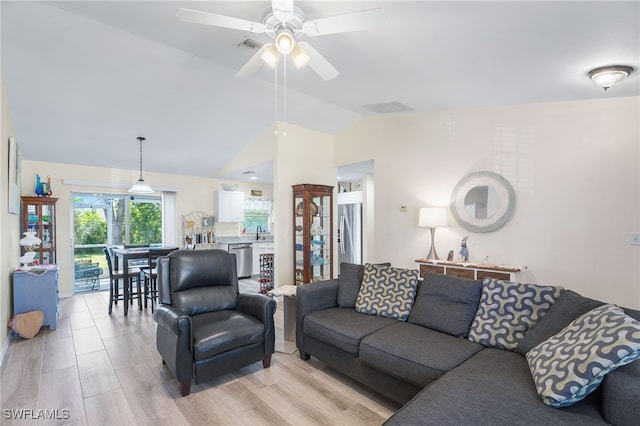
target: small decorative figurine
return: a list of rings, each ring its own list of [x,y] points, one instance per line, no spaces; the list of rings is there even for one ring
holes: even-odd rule
[[[450,250],[447,257],[447,261],[453,261],[454,254],[453,250]]]
[[[461,244],[460,255],[462,256],[462,260],[466,262],[467,261],[469,260],[469,252],[467,246],[467,242],[468,236],[466,236],[462,239]]]

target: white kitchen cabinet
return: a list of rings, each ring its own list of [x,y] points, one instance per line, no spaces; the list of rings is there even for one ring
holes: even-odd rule
[[[214,209],[217,222],[244,222],[244,192],[238,191],[226,191],[220,190],[214,192]]]

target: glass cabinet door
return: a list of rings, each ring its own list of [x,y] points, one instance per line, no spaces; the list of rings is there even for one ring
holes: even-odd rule
[[[58,198],[44,197],[34,197],[24,196],[22,199],[22,208],[23,222],[22,226],[23,232],[30,231],[35,232],[37,237],[41,239],[41,244],[33,250],[36,254],[34,261],[41,265],[56,264],[56,226],[55,205]],[[22,247],[21,254],[24,254],[26,248]]]
[[[332,247],[332,204],[333,186],[313,185],[293,185],[294,195],[294,271],[295,285],[330,279],[333,277]]]

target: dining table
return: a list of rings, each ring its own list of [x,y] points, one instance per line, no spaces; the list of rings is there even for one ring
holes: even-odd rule
[[[146,247],[124,248],[113,248],[114,258],[114,270],[122,270],[124,281],[124,314],[126,317],[128,313],[129,291],[129,271],[130,267],[129,262],[135,259],[147,259],[150,257],[159,257],[167,255],[172,251],[176,250],[180,247],[174,246],[160,246],[156,247]]]

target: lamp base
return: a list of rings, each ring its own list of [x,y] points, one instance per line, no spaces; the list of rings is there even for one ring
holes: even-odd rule
[[[437,255],[434,242],[435,233],[435,229],[436,228],[433,227],[429,228],[431,233],[431,245],[430,250],[426,258],[428,260],[440,260],[439,256]]]

